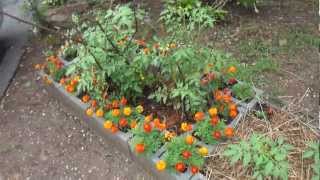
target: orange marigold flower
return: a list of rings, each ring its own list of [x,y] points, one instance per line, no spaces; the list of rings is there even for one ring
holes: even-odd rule
[[[112,103],[112,107],[115,108],[119,108],[119,104],[118,100],[113,100]]]
[[[136,120],[132,120],[130,124],[130,128],[133,129],[137,126],[137,121]]]
[[[185,142],[190,145],[194,143],[194,141],[195,141],[193,136],[191,135],[187,135],[185,139]]]
[[[143,40],[135,40],[135,41],[137,45],[145,47],[146,46],[146,42]]]
[[[229,112],[229,116],[233,119],[237,117],[238,113],[236,110],[232,110]]]
[[[107,129],[111,129],[113,125],[112,121],[108,120],[104,122],[104,128]]]
[[[237,70],[235,66],[230,66],[227,71],[229,73],[235,73]]]
[[[96,112],[96,116],[99,117],[103,117],[104,113],[103,109],[101,108],[99,108]]]
[[[215,126],[219,123],[219,117],[217,116],[215,116],[211,118],[211,123],[214,127]]]
[[[112,133],[114,133],[118,132],[119,129],[118,128],[116,125],[112,125],[111,130]]]
[[[200,121],[204,119],[205,117],[205,113],[201,112],[197,112],[194,116],[194,120],[196,121]]]
[[[227,103],[230,103],[232,100],[232,96],[227,94],[224,94],[223,97],[223,101]]]
[[[66,88],[67,92],[71,93],[74,92],[75,89],[74,86],[70,85],[68,85],[64,88]]]
[[[233,137],[234,133],[234,129],[231,127],[226,127],[224,131],[225,136],[229,138]]]
[[[121,113],[119,109],[113,109],[112,111],[112,115],[113,117],[117,117],[120,116]]]
[[[91,105],[93,108],[97,107],[98,103],[97,100],[93,100],[91,101]]]
[[[161,131],[165,130],[166,128],[166,124],[164,123],[159,123],[159,124],[155,126]]]
[[[121,105],[124,106],[127,104],[127,99],[124,97],[122,97],[120,101]]]
[[[119,121],[119,126],[122,127],[126,127],[128,125],[128,121],[124,118],[121,118]]]
[[[144,118],[145,122],[150,122],[151,121],[153,117],[152,118],[152,114],[149,115],[144,117],[146,118],[145,119]]]
[[[237,108],[237,105],[234,103],[230,103],[229,106],[229,110],[235,110],[236,112]]]
[[[144,54],[147,55],[150,53],[150,49],[148,48],[144,48],[143,51]]]
[[[214,99],[217,101],[219,101],[223,99],[223,92],[219,90],[215,90],[217,91],[214,91]]]
[[[160,122],[161,124],[160,119],[156,118],[153,120],[154,125],[156,126],[160,124]]]

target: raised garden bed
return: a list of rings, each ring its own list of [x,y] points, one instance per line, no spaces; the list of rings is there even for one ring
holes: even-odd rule
[[[74,114],[78,116],[86,122],[93,130],[97,132],[109,143],[113,145],[122,152],[126,155],[132,159],[154,175],[158,179],[205,179],[203,174],[199,173],[194,175],[187,171],[184,173],[179,173],[179,174],[167,171],[158,171],[155,167],[155,163],[161,159],[165,153],[166,150],[164,145],[159,149],[153,155],[149,156],[145,156],[138,154],[131,148],[129,143],[132,139],[134,135],[130,132],[125,132],[119,131],[116,133],[112,133],[104,128],[104,119],[95,115],[89,117],[86,113],[87,108],[88,110],[89,105],[83,102],[74,94],[69,93],[62,85],[55,81],[43,71],[39,71],[39,75],[49,83],[47,87],[48,91],[56,98],[60,101],[64,103],[69,110]],[[239,112],[237,116],[230,124],[231,127],[236,128],[238,123],[249,110],[256,105],[257,99],[252,100],[248,103],[244,103],[236,99],[233,99],[234,102],[239,103],[238,112]],[[198,139],[196,145],[202,146],[207,148],[209,153],[215,150],[216,145],[209,145]],[[191,131],[180,135],[182,136],[185,134],[192,134],[193,130]],[[259,90],[255,91],[260,94],[263,93]]]

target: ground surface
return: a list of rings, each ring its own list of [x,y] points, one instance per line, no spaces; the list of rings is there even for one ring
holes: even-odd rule
[[[28,50],[25,58],[23,58],[17,73],[8,89],[6,96],[1,100],[0,107],[0,180],[10,179],[122,179],[153,179],[147,173],[142,170],[133,162],[101,139],[89,130],[83,122],[77,118],[65,112],[64,107],[47,93],[44,89],[44,84],[35,73],[33,66],[43,60],[42,49],[39,42],[34,42],[33,48]]]
[[[232,13],[227,23],[219,25],[211,34],[208,38],[209,42],[213,42],[216,47],[222,48],[229,52],[242,61],[251,64],[256,63],[263,58],[272,60],[279,68],[275,71],[267,72],[263,73],[260,82],[255,82],[257,86],[265,90],[269,95],[277,98],[289,104],[298,99],[301,111],[313,116],[314,119],[318,120],[319,104],[319,67],[320,61],[319,57],[320,39],[318,26],[317,1],[311,0],[285,0],[283,1],[273,0],[263,2],[259,7],[260,12],[258,14],[252,13],[248,13],[248,11],[234,7],[229,8]],[[314,123],[316,126],[320,123]]]

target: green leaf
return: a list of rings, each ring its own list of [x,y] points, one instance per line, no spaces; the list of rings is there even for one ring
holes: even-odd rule
[[[231,156],[236,154],[237,152],[237,151],[230,149],[229,150],[225,150],[223,153],[224,156]]]
[[[313,164],[311,165],[314,172],[314,173],[319,174],[320,174],[320,164]]]
[[[287,154],[281,153],[279,153],[275,155],[275,159],[278,161],[281,161],[286,159]]]
[[[265,174],[267,175],[271,174],[272,171],[274,166],[272,162],[273,161],[269,161],[265,167],[264,170]]]
[[[313,176],[311,180],[319,180],[320,178],[320,176],[318,174],[317,176]]]
[[[310,150],[303,153],[303,158],[309,158],[313,156],[314,155],[314,151]]]
[[[250,163],[251,159],[251,155],[248,151],[247,153],[244,153],[243,158],[243,164],[245,167]]]
[[[238,153],[236,154],[235,155],[231,157],[231,164],[235,164],[239,159],[240,161],[241,155],[242,154]]]

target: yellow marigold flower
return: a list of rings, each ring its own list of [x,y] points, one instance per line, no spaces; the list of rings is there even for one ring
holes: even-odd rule
[[[173,43],[172,43],[169,45],[171,49],[173,49],[177,47],[177,44]]]
[[[160,171],[163,171],[166,167],[166,162],[163,160],[158,160],[160,161],[156,162],[156,169]]]
[[[202,156],[207,156],[208,154],[208,149],[207,148],[203,146],[204,147],[202,147],[198,149],[198,153]]]
[[[80,76],[78,75],[74,77],[74,80],[79,81],[80,81]]]
[[[185,132],[190,130],[190,126],[187,122],[183,122],[181,125],[181,130]]]
[[[142,105],[140,105],[136,107],[136,111],[139,113],[141,113],[145,110],[144,109]]]
[[[129,107],[125,107],[123,110],[123,114],[126,116],[130,116],[132,112],[131,108]]]
[[[152,119],[153,118],[151,114],[147,116],[145,116],[145,122],[150,122]]]
[[[175,137],[175,133],[174,132],[166,131],[165,132],[165,138],[168,142],[169,141],[173,138]]]
[[[88,116],[92,116],[94,112],[92,108],[88,108],[86,111],[86,115]]]
[[[107,129],[111,129],[112,125],[113,125],[112,121],[108,120],[104,122],[104,128]]]
[[[210,116],[213,117],[217,115],[218,113],[218,109],[214,107],[210,108],[208,111]]]
[[[96,116],[99,117],[103,117],[104,113],[103,109],[101,108],[99,108],[96,112]]]

